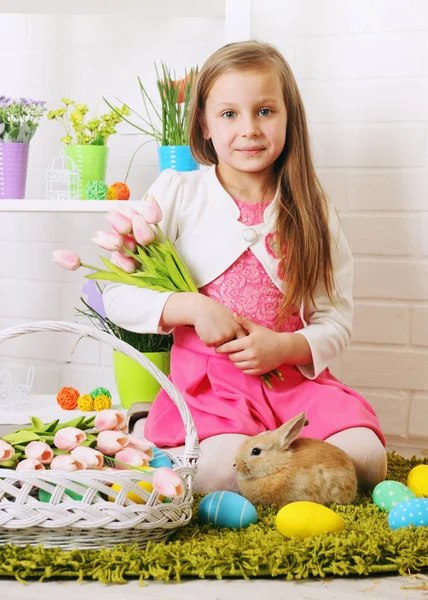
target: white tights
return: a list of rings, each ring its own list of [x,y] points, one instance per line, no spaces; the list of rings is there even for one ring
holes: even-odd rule
[[[222,434],[205,439],[200,442],[200,457],[198,461],[198,468],[194,483],[194,493],[207,493],[219,490],[228,490],[238,492],[236,476],[232,466],[237,448],[248,436],[240,434]],[[385,479],[387,466],[387,462],[385,450],[376,434],[370,429],[363,427],[356,427],[344,430],[329,437],[325,440],[340,448],[349,455],[355,466],[360,489],[370,489]],[[133,434],[143,437],[145,419],[140,419],[135,424]],[[181,456],[184,452],[184,446],[167,449],[173,454]]]

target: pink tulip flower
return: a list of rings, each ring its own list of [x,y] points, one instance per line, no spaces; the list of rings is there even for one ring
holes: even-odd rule
[[[107,430],[120,430],[124,425],[126,428],[126,413],[112,409],[105,409],[97,413],[94,422],[94,428],[99,432]]]
[[[142,204],[142,213],[147,223],[155,225],[159,223],[162,219],[162,212],[160,207],[155,198],[151,194],[146,194]]]
[[[135,239],[132,235],[127,235],[123,236],[123,247],[130,251],[130,252],[135,253],[137,248],[137,245]]]
[[[70,454],[64,454],[55,456],[50,465],[50,469],[53,470],[69,471],[71,472],[79,470],[83,470],[86,468],[86,464]]]
[[[128,235],[132,230],[132,219],[120,212],[112,210],[114,211],[109,211],[106,215],[106,219],[110,224],[115,232],[121,235]]]
[[[50,464],[54,456],[53,450],[47,443],[39,441],[32,441],[27,445],[25,450],[25,454],[27,458],[32,458],[38,460],[44,464]]]
[[[111,262],[120,268],[127,273],[134,273],[136,270],[138,264],[136,260],[133,258],[124,254],[120,251],[112,252],[111,258]]]
[[[70,451],[80,445],[85,441],[86,437],[85,432],[79,429],[72,427],[66,427],[57,431],[54,437],[54,444],[58,449]]]
[[[137,449],[128,446],[123,449],[119,451],[115,454],[115,458],[119,461],[125,463],[131,467],[140,467],[147,466],[150,459],[148,455],[141,451]],[[121,465],[117,465],[118,468],[125,468]]]
[[[111,455],[115,454],[121,450],[128,445],[128,437],[123,432],[117,431],[106,430],[99,433],[97,439],[97,449],[102,453],[107,455]]]
[[[0,462],[2,462],[7,461],[13,457],[15,453],[15,449],[9,443],[5,441],[0,439]]]
[[[161,467],[156,469],[154,473],[152,482],[154,489],[164,496],[171,498],[184,496],[184,482],[173,470],[168,467]]]
[[[128,204],[129,205],[121,204],[117,207],[118,212],[119,212],[127,217],[132,221],[132,218],[134,214],[139,214],[137,210]]]
[[[17,464],[16,469],[17,471],[32,470],[44,470],[45,466],[38,460],[34,458],[29,458],[22,460]]]
[[[76,459],[81,462],[85,464],[87,469],[100,469],[103,467],[103,463],[104,459],[102,453],[92,448],[84,446],[80,446],[73,449],[70,454]]]
[[[117,251],[121,249],[123,245],[123,237],[114,231],[110,232],[100,231],[96,231],[92,240],[93,242],[100,247],[106,250],[112,251]]]
[[[57,249],[52,254],[52,258],[54,262],[58,264],[62,267],[68,270],[73,271],[78,269],[81,265],[81,261],[79,256],[75,253],[71,251],[64,249]]]
[[[135,237],[136,241],[143,246],[149,244],[155,240],[155,234],[142,215],[138,214],[133,216],[132,221],[133,232]]]
[[[144,438],[141,438],[135,435],[129,434],[128,437],[129,442],[128,447],[137,449],[142,452],[149,457],[150,461],[153,457],[153,452],[152,445],[149,441]]]

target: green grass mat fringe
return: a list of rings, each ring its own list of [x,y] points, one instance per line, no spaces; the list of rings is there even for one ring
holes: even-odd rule
[[[199,524],[196,516],[167,543],[151,543],[144,549],[123,545],[111,549],[62,551],[58,549],[22,548],[8,545],[0,548],[0,577],[8,577],[23,581],[36,578],[40,581],[62,578],[98,580],[103,583],[124,583],[131,578],[179,581],[184,578],[265,577],[281,577],[289,580],[313,577],[380,574],[419,572],[428,567],[428,527],[408,528],[392,531],[388,526],[386,513],[380,512],[371,500],[371,493],[359,495],[354,505],[335,507],[345,520],[345,530],[339,533],[316,536],[301,540],[288,540],[275,530],[276,510],[270,507],[258,507],[259,523],[244,530],[217,529]],[[388,454],[389,468],[387,478],[405,482],[409,470],[418,464],[428,464],[428,459],[405,459],[395,454]],[[195,497],[195,510],[201,498]]]

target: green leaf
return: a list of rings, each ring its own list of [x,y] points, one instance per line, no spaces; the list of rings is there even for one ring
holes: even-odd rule
[[[167,254],[165,257],[165,263],[167,267],[170,276],[174,284],[179,290],[183,291],[187,291],[188,289],[186,281],[177,267],[174,260],[171,255]]]
[[[56,431],[56,427],[60,420],[58,419],[57,419],[48,424],[47,425],[45,429],[45,433],[52,433]]]
[[[55,433],[41,432],[39,432],[40,438],[48,444],[52,442],[53,443]]]
[[[170,280],[161,277],[157,275],[149,275],[144,273],[138,274],[139,279],[144,281],[152,285],[143,286],[146,287],[150,287],[151,289],[155,289],[151,286],[157,286],[162,291],[180,291]]]
[[[18,430],[20,431],[3,436],[2,439],[6,441],[12,445],[17,444],[23,444],[32,441],[40,441],[40,436],[32,431]]]
[[[131,283],[132,285],[132,280],[131,276],[122,269],[114,264],[105,257],[104,256],[100,256],[101,259],[104,264],[109,270],[118,275],[122,277],[122,281],[127,283]]]
[[[100,272],[94,273],[87,275],[85,275],[85,278],[90,279],[100,280],[111,281],[115,282],[124,283],[124,281],[122,277],[113,273],[105,272]]]
[[[45,429],[45,424],[39,418],[31,416],[30,419],[34,431],[44,431]]]
[[[58,431],[67,427],[72,427],[80,429],[80,424],[84,421],[85,417],[80,416],[76,418],[67,422],[61,423],[58,424],[56,428],[55,433]]]

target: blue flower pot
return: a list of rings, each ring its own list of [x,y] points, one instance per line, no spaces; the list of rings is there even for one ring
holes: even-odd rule
[[[159,162],[160,166],[160,171],[170,168],[180,172],[185,171],[190,171],[199,169],[199,165],[198,165],[191,154],[189,146],[159,146],[158,149]]]

